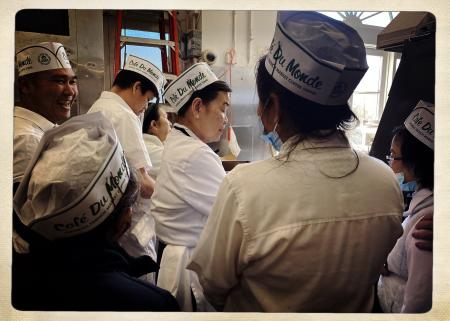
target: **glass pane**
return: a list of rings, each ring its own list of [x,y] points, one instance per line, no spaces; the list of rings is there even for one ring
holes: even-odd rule
[[[375,15],[374,16],[375,12],[364,12],[360,17],[363,23],[363,24],[377,26],[381,27],[385,27],[391,22],[391,18],[390,17],[389,12],[381,12]],[[398,12],[392,12],[393,19],[394,18],[398,15]],[[366,19],[365,18],[365,17],[370,17]],[[369,16],[373,15],[372,17]]]
[[[372,125],[377,125],[379,120],[378,110],[379,108],[379,94],[366,94],[354,93],[352,99],[352,105],[351,107],[353,111],[358,117],[361,123],[361,124],[369,126]]]
[[[144,31],[140,30],[128,29],[122,29],[122,33],[121,34],[122,36],[137,37],[151,39],[155,39],[159,40],[160,38],[160,33],[156,32]],[[167,32],[165,36],[166,40],[169,40],[169,35]]]
[[[367,55],[367,63],[369,68],[355,90],[356,92],[360,91],[365,92],[369,91],[374,92],[379,92],[380,88],[382,69],[382,56]]]
[[[162,70],[162,66],[161,49],[157,47],[143,46],[129,45],[125,45],[121,50],[121,66],[123,66],[125,59],[125,51],[127,55],[132,54],[147,60],[151,62],[161,70]]]
[[[332,18],[339,21],[342,21],[343,19],[337,12],[329,11],[319,11],[319,13],[323,14]]]

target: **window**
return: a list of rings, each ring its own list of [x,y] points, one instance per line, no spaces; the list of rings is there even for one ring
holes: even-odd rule
[[[396,57],[396,54],[368,48],[366,48],[367,57],[367,61],[369,68],[361,81],[358,85],[350,99],[349,103],[354,113],[358,116],[360,123],[358,127],[349,132],[349,137],[353,145],[358,149],[367,152],[369,152],[383,112],[387,99],[389,90],[400,59]]]
[[[172,66],[175,57],[174,50],[175,44],[170,39],[170,28],[169,24],[170,14],[166,11],[161,11],[127,10],[123,12],[121,35],[120,36],[121,47],[120,66],[123,66],[127,56],[131,54],[147,59],[159,68],[168,76],[175,73]]]

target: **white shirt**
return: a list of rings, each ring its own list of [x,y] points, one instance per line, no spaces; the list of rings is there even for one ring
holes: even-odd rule
[[[112,92],[107,91],[103,91],[99,99],[93,104],[88,113],[96,112],[100,111],[111,121],[121,144],[124,150],[125,155],[130,166],[135,169],[145,168],[146,170],[150,169],[152,165],[142,135],[142,126],[140,119],[120,96]],[[156,238],[154,228],[154,220],[149,211],[150,200],[143,198],[139,195],[133,212],[131,226],[119,240],[119,242],[128,253],[133,256],[137,256],[146,254],[156,261],[156,252],[155,248]]]
[[[194,247],[203,228],[211,209],[219,187],[225,174],[220,158],[188,128],[179,124],[175,124],[173,130],[169,133],[164,145],[165,147],[158,176],[156,181],[151,210],[156,222],[156,234],[165,244],[179,245],[190,247]],[[188,136],[176,128],[176,127],[182,128],[190,135]]]
[[[418,249],[415,245],[415,241],[412,236],[416,225],[423,216],[429,213],[433,214],[433,193],[430,189],[422,188],[414,194],[407,212],[405,213],[407,217],[403,222],[404,233],[397,241],[387,260],[389,273],[387,276],[381,276],[378,283],[378,294],[380,305],[383,311],[387,313],[422,313],[427,311],[431,308],[432,302],[432,252]]]
[[[112,92],[107,91],[103,91],[100,97],[92,106],[87,113],[89,113],[101,111],[112,123],[121,144],[124,150],[127,160],[132,167],[136,169],[144,168],[149,169],[152,165],[151,161],[147,152],[142,136],[142,125],[139,118],[122,98],[118,95]]]
[[[55,125],[44,117],[30,110],[16,106],[14,109],[14,139],[13,148],[14,152],[13,161],[13,183],[20,182],[23,177],[25,170],[35,151],[45,131],[46,131],[54,127]]]
[[[143,136],[144,142],[146,147],[152,163],[152,167],[149,171],[149,175],[155,180],[159,172],[163,153],[164,149],[164,145],[158,137],[154,135],[144,133]]]
[[[276,158],[244,165],[239,165],[225,176],[210,216],[193,253],[188,267],[197,273],[207,299],[216,307],[229,311],[311,312],[370,312],[373,301],[373,286],[378,278],[380,270],[388,254],[401,234],[402,196],[397,182],[390,168],[380,161],[358,152],[359,165],[354,151],[349,148],[346,140],[336,135],[326,140],[316,141],[307,140],[297,146],[286,162]],[[290,140],[283,145],[279,157],[285,157]]]

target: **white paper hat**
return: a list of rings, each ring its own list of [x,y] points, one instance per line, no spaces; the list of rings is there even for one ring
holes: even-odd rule
[[[25,47],[18,51],[16,55],[16,62],[19,77],[29,74],[37,72],[55,69],[67,68],[71,69],[71,66],[65,50],[62,44],[55,42],[45,42]]]
[[[433,150],[434,150],[434,130],[435,126],[434,115],[434,104],[420,100],[412,112],[405,121],[404,124],[407,130],[415,137],[420,141]]]
[[[316,12],[278,12],[276,30],[265,63],[265,67],[275,80],[290,91],[304,98],[323,105],[341,105],[346,103],[367,70],[366,54],[363,41],[355,30],[343,23]]]
[[[167,88],[164,94],[166,101],[174,108],[176,112],[187,102],[194,92],[200,90],[218,80],[217,76],[213,72],[205,62],[201,62],[193,65],[176,78]]]
[[[28,166],[23,179],[14,197],[14,208],[23,224],[47,239],[52,240],[69,237],[88,232],[98,226],[112,213],[122,196],[127,186],[130,174],[123,150],[117,138],[111,122],[99,112],[73,117],[62,125],[46,132],[40,142],[32,160]]]
[[[158,91],[158,95],[160,99],[166,80],[162,72],[155,65],[148,61],[142,58],[133,55],[129,55],[126,60],[124,70],[129,70],[137,73],[145,77],[153,83],[156,87]]]

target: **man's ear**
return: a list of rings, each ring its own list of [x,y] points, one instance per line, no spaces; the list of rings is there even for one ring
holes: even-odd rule
[[[154,120],[152,120],[149,125],[150,131],[154,134],[156,134],[157,130],[158,132],[157,122]]]
[[[200,111],[203,105],[202,99],[198,97],[193,100],[191,105],[192,107],[192,111],[194,118],[194,119],[198,119],[200,115]]]
[[[140,92],[141,86],[141,82],[139,81],[135,81],[137,82],[134,82],[132,86],[132,90],[133,94],[137,92],[139,90]]]
[[[27,80],[20,79],[18,82],[18,86],[20,94],[21,93],[28,94],[30,92],[32,85],[31,81]]]

